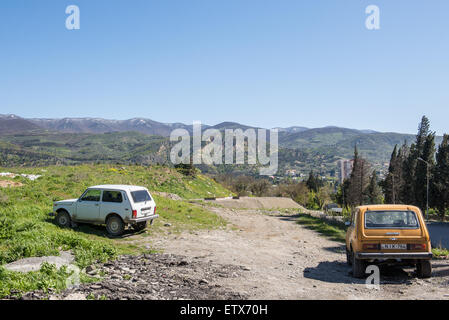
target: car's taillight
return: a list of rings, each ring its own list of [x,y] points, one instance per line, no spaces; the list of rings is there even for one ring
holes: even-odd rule
[[[137,210],[133,210],[132,212],[132,216],[134,219],[137,218]]]
[[[363,244],[363,249],[366,250],[378,250],[379,248],[379,244]]]
[[[157,207],[155,205],[154,210],[154,216],[156,213],[156,209]]]
[[[411,244],[410,246],[410,250],[425,250],[426,248],[426,244]]]

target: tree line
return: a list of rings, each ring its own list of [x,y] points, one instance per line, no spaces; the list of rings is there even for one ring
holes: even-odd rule
[[[443,219],[449,210],[449,136],[445,134],[442,141],[437,150],[435,144],[436,133],[430,130],[430,120],[424,115],[419,125],[417,134],[414,142],[408,145],[406,140],[400,148],[396,145],[391,155],[388,171],[384,180],[377,181],[376,171],[370,169],[369,163],[358,155],[357,148],[355,148],[353,169],[350,178],[345,180],[337,192],[337,201],[344,206],[352,207],[360,205],[382,203],[415,205],[426,211],[428,204],[432,211],[436,213]]]
[[[381,184],[385,197],[385,202],[396,204],[408,204],[415,205],[424,210],[427,206],[427,201],[432,209],[443,219],[449,210],[449,136],[445,134],[441,143],[436,150],[435,143],[435,132],[431,131],[429,119],[424,115],[418,127],[418,132],[414,143],[409,146],[405,143],[399,148],[395,147],[391,156],[390,163],[387,176]]]
[[[437,213],[443,220],[445,215],[449,214],[449,135],[445,134],[440,145],[436,149],[435,132],[431,131],[429,119],[424,115],[419,125],[417,134],[414,141],[409,145],[406,140],[401,146],[396,146],[392,152],[388,170],[384,179],[380,180],[376,171],[367,160],[360,156],[356,145],[354,149],[353,167],[350,177],[339,185],[324,180],[317,174],[311,171],[307,180],[298,182],[288,180],[273,186],[269,180],[245,176],[223,175],[215,178],[239,195],[274,196],[289,197],[307,208],[321,210],[327,204],[334,202],[339,204],[344,208],[344,212],[349,212],[349,209],[360,205],[375,204],[404,204],[415,205],[425,211],[428,201],[431,213]],[[427,181],[429,181],[428,190],[429,195],[427,198]]]

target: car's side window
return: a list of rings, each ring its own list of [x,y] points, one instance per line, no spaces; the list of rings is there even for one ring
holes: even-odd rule
[[[116,203],[122,203],[123,201],[122,193],[119,191],[104,191],[102,200],[103,202]]]
[[[101,190],[94,189],[90,189],[85,193],[81,199],[83,201],[99,202],[100,200],[101,194]]]

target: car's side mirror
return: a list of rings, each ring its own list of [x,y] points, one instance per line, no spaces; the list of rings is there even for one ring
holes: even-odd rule
[[[351,222],[347,221],[345,222],[345,226],[350,226],[351,224]]]

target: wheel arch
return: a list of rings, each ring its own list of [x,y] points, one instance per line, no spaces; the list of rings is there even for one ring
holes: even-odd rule
[[[70,217],[71,215],[71,213],[65,208],[60,208],[56,210],[56,214],[57,213],[65,212],[69,214]]]
[[[110,212],[112,213],[107,214],[104,221],[106,223],[109,218],[115,216],[121,219],[121,220],[125,225],[125,222],[122,217],[118,214],[114,212]]]

